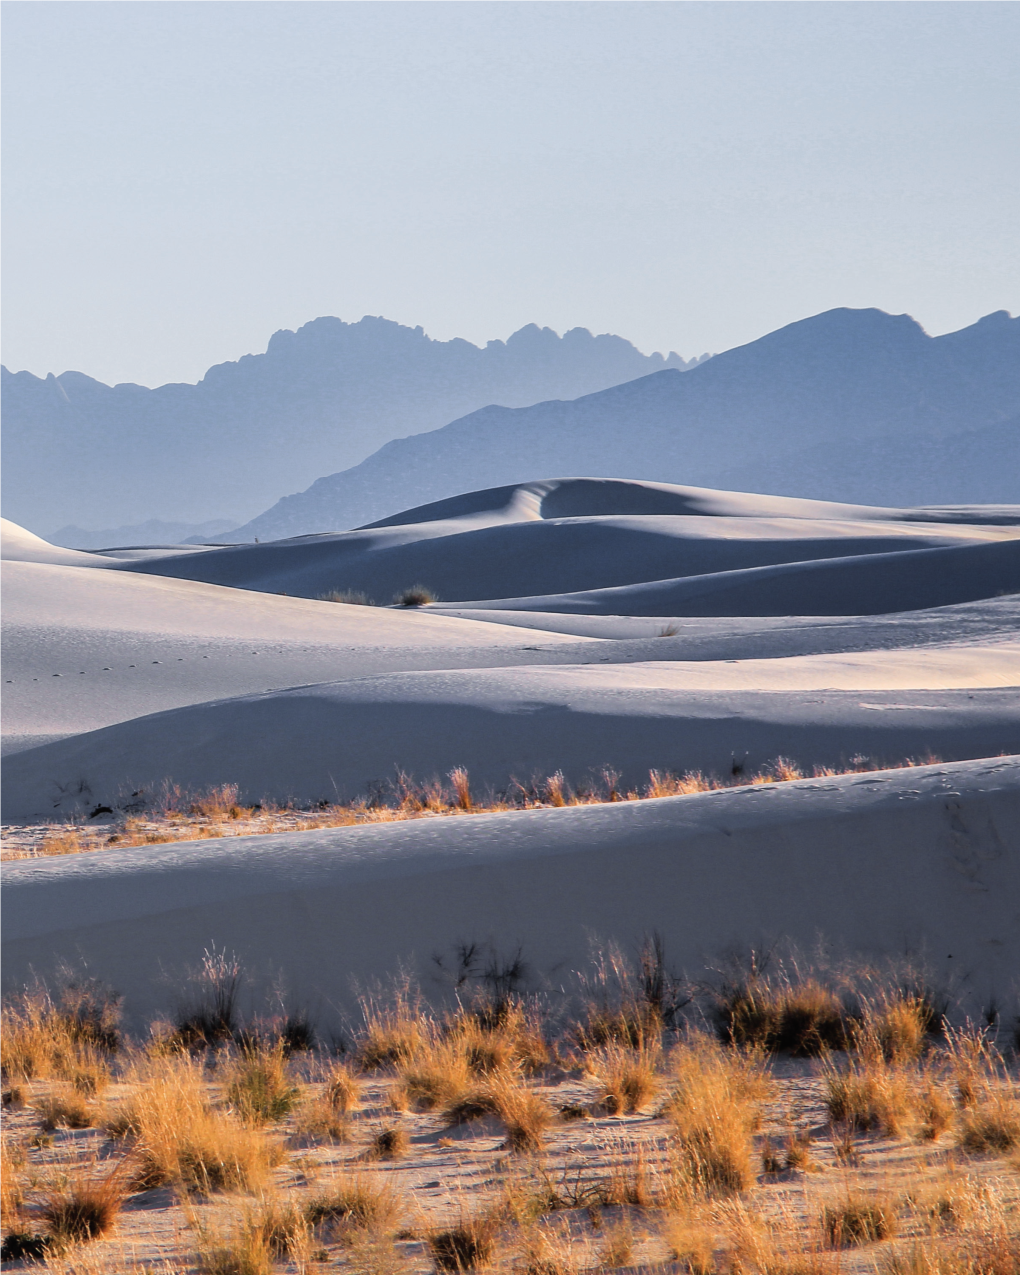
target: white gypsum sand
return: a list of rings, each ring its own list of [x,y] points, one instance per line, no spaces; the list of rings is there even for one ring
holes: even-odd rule
[[[490,943],[503,953],[523,952],[537,979],[554,985],[585,963],[591,938],[615,939],[629,951],[655,930],[663,936],[672,963],[693,977],[724,952],[784,939],[811,948],[823,936],[828,950],[916,957],[971,1010],[1011,995],[1020,949],[1015,901],[1020,890],[1020,761],[1015,757],[733,789],[657,800],[165,845],[8,864],[4,884],[4,962],[13,984],[69,961],[119,988],[135,1022],[168,1008],[173,976],[196,964],[211,946],[236,953],[264,991],[282,972],[290,995],[326,1027],[352,1006],[355,986],[403,967],[426,980],[432,957],[462,943]]]
[[[1016,921],[1000,911],[1016,872],[1015,765],[996,756],[1020,753],[1020,660],[1017,640],[1020,509],[872,509],[635,482],[566,479],[469,494],[357,531],[226,549],[118,551],[71,556],[13,532],[5,573],[5,820],[84,818],[99,806],[143,808],[165,780],[191,791],[235,783],[241,799],[312,802],[386,795],[401,769],[422,782],[463,765],[477,793],[560,774],[573,786],[608,767],[635,786],[652,770],[708,772],[732,781],[786,755],[803,768],[892,765],[933,756],[951,764],[642,802],[186,843],[23,862],[7,871],[6,914],[41,928],[10,930],[12,978],[58,954],[95,961],[129,996],[153,1005],[151,958],[197,960],[203,946],[264,940],[277,972],[329,1005],[343,1001],[350,974],[386,974],[401,958],[427,960],[429,945],[491,939],[527,942],[549,976],[576,957],[586,928],[626,943],[665,925],[686,961],[708,959],[727,944],[829,933],[849,951],[930,955],[946,978],[964,953],[969,988],[1007,996],[1003,960],[1016,949]],[[382,603],[418,584],[446,600],[419,609],[315,601],[319,593],[362,590]],[[709,850],[684,860],[688,817]],[[329,949],[345,924],[364,949]],[[322,864],[333,885],[316,887]]]

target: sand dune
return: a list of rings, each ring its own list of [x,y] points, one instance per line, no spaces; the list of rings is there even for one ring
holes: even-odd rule
[[[124,568],[247,589],[314,597],[333,589],[356,589],[383,604],[413,584],[424,584],[439,598],[459,601],[569,593],[826,559],[882,555],[907,550],[989,545],[1020,540],[1020,511],[972,511],[975,523],[960,522],[961,511],[946,511],[946,522],[934,521],[941,511],[877,509],[632,482],[564,479],[474,493],[401,514],[369,528],[122,564]],[[784,613],[833,613],[830,605],[812,606],[812,579]],[[859,606],[843,606],[838,613],[890,610],[883,597],[876,602],[865,596]],[[945,603],[988,595],[1003,587],[993,570],[988,592],[945,597]]]
[[[622,772],[626,784],[638,784],[652,767],[729,773],[735,762],[756,770],[781,752],[802,763],[838,766],[861,754],[888,762],[907,756],[973,757],[1020,750],[1017,704],[1020,684],[1020,641],[992,644],[726,662],[667,662],[397,673],[247,696],[163,712],[54,742],[8,758],[3,771],[3,802],[7,819],[30,819],[123,803],[131,793],[154,792],[165,779],[195,790],[212,783],[238,783],[247,802],[353,799],[394,780],[399,768],[421,779],[467,765],[476,784],[504,789],[513,777],[523,782],[562,770],[574,785],[608,765]]]
[[[958,1004],[976,1015],[988,1003],[1010,1004],[1020,960],[1020,758],[1013,757],[623,804],[178,844],[7,865],[3,889],[5,977],[12,985],[51,972],[61,960],[80,965],[124,992],[133,1025],[172,1005],[173,980],[213,945],[240,955],[261,991],[275,980],[328,1031],[352,1005],[354,985],[403,966],[429,982],[432,958],[460,942],[490,942],[506,954],[520,948],[536,979],[560,987],[586,958],[593,935],[633,948],[654,929],[663,934],[670,963],[696,977],[728,952],[785,937],[812,949],[822,935],[828,948],[926,959],[936,983],[952,987]]]
[[[159,710],[276,687],[410,668],[438,668],[537,661],[561,647],[575,660],[586,641],[558,635],[536,637],[533,631],[439,616],[280,597],[121,571],[85,571],[69,566],[13,561],[4,567],[4,748],[30,745],[42,738],[77,733]]]
[[[465,615],[469,606],[489,610],[528,610],[635,616],[731,615],[735,616],[876,614],[932,608],[1020,592],[1020,541],[1006,540],[1001,542],[862,554],[738,570],[719,569],[713,573],[619,587],[528,597],[492,599],[458,605]]]
[[[555,479],[483,489],[418,506],[368,524],[371,528],[471,518],[490,526],[500,521],[587,516],[660,514],[765,519],[850,520],[854,521],[962,523],[974,526],[1013,525],[1020,523],[1020,505],[925,506],[912,508],[883,507],[636,480],[580,477]]]

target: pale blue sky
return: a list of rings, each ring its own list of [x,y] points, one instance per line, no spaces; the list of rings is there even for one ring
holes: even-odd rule
[[[502,338],[526,322],[618,332],[645,350],[719,351],[831,306],[874,306],[915,315],[933,334],[963,326],[995,308],[1019,310],[1020,5],[1013,3],[363,3],[206,1],[8,3],[4,4],[5,363],[41,374],[73,368],[109,381],[195,380],[213,363],[263,349],[271,332],[329,313],[353,321],[370,312],[424,328],[433,337]]]

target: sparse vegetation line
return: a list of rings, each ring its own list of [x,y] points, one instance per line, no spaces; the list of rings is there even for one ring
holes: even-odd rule
[[[647,783],[639,788],[620,789],[620,774],[608,766],[586,782],[571,787],[562,771],[524,783],[514,780],[502,791],[481,796],[472,792],[469,773],[463,766],[452,769],[445,782],[438,777],[420,782],[400,770],[393,781],[380,785],[373,795],[346,802],[322,801],[312,808],[266,800],[254,805],[245,805],[237,784],[223,784],[192,794],[168,780],[150,794],[134,794],[119,811],[104,806],[99,815],[110,815],[112,823],[76,818],[59,823],[4,826],[0,860],[12,860],[179,841],[297,831],[473,813],[480,814],[659,799],[742,786],[781,783],[853,773],[934,764],[941,759],[931,756],[880,764],[869,758],[855,758],[842,768],[814,766],[809,775],[794,762],[781,756],[751,776],[737,770],[726,779],[696,771],[677,774],[667,770],[650,769]]]

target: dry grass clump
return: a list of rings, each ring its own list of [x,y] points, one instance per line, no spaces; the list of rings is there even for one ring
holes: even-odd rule
[[[411,1060],[397,1064],[400,1081],[395,1091],[396,1105],[426,1111],[453,1105],[467,1092],[475,1079],[466,1052],[458,1040],[432,1040],[419,1044]]]
[[[716,994],[715,1014],[719,1036],[724,1042],[771,1052],[785,1052],[798,1057],[817,1057],[831,1050],[844,1050],[848,1043],[848,1012],[836,993],[813,978],[794,981],[785,975],[775,979],[753,974],[749,978],[728,983]]]
[[[599,1102],[609,1114],[634,1114],[652,1102],[658,1090],[662,1057],[661,1049],[655,1046],[633,1049],[620,1045],[610,1045],[589,1056],[586,1061],[586,1067],[600,1084]]]
[[[380,994],[364,997],[361,1002],[364,1027],[355,1052],[356,1063],[364,1072],[412,1061],[432,1040],[434,1035],[432,1023],[424,1013],[419,998],[412,993],[407,979],[402,979],[383,1003]]]
[[[585,1006],[585,1020],[577,1025],[574,1035],[582,1050],[588,1051],[612,1044],[625,1045],[637,1050],[660,1048],[664,1029],[676,1024],[679,1011],[689,999],[666,970],[663,943],[659,934],[654,934],[643,943],[636,966],[629,961],[617,947],[611,946],[596,955],[592,974],[581,979]]]
[[[882,992],[879,996],[864,1001],[859,1018],[852,1027],[853,1045],[859,1054],[879,1059],[893,1066],[902,1066],[916,1062],[925,1050],[928,1035],[938,1028],[939,1020],[929,998],[920,994]]]
[[[719,785],[701,772],[686,772],[678,777],[671,772],[652,769],[649,773],[649,781],[643,795],[650,799],[678,796],[713,790]]]
[[[120,1000],[95,980],[64,978],[53,994],[41,985],[6,998],[0,1016],[0,1064],[5,1078],[31,1080],[54,1075],[72,1082],[81,1092],[95,1093],[104,1085],[108,1072],[108,1059],[119,1047],[118,1023]]]
[[[60,856],[79,853],[86,849],[85,839],[80,828],[72,825],[60,828],[48,833],[39,849],[39,854],[43,856]]]
[[[239,1026],[237,1002],[241,991],[243,977],[240,963],[234,955],[211,948],[205,951],[200,966],[189,975],[188,989],[178,1006],[172,1030],[164,1034],[159,1044],[165,1049],[186,1048],[202,1048],[235,1038]]]
[[[438,1270],[452,1272],[463,1272],[490,1264],[495,1252],[497,1236],[497,1224],[491,1214],[482,1214],[477,1217],[465,1220],[452,1227],[434,1230],[427,1235],[428,1247]]]
[[[822,1230],[828,1244],[834,1248],[848,1248],[884,1240],[894,1235],[897,1229],[897,1220],[894,1206],[890,1200],[868,1198],[852,1194],[845,1199],[824,1209],[821,1218]]]
[[[388,1183],[374,1174],[343,1174],[335,1177],[324,1190],[319,1191],[306,1203],[303,1216],[313,1227],[326,1226],[347,1243],[354,1234],[369,1231],[381,1235],[395,1231],[401,1220],[401,1204]]]
[[[401,1159],[407,1154],[410,1144],[406,1130],[399,1126],[390,1126],[381,1129],[373,1135],[369,1145],[368,1157],[372,1159],[395,1161]]]
[[[535,1074],[548,1064],[551,1056],[549,1046],[525,1005],[512,995],[478,997],[473,1003],[460,1007],[444,1024],[447,1037],[463,1051],[471,1072],[476,1075],[486,1075],[497,1070],[516,1067],[528,1074]]]
[[[767,1087],[761,1066],[753,1057],[725,1049],[707,1037],[693,1034],[674,1050],[670,1060],[674,1079],[673,1088],[663,1110],[673,1126],[675,1169],[678,1185],[709,1194],[725,1194],[744,1191],[754,1179],[753,1135],[760,1122],[759,1106]]]
[[[487,1087],[496,1115],[505,1127],[507,1136],[506,1147],[513,1152],[536,1151],[541,1150],[547,1130],[554,1122],[554,1113],[546,1100],[536,1093],[526,1088],[514,1074],[505,1072],[494,1075],[488,1082]]]
[[[963,1111],[960,1117],[960,1145],[967,1153],[982,1155],[986,1154],[1001,1155],[1020,1147],[1020,1098],[1015,1091],[995,1093]]]
[[[960,1240],[949,1244],[930,1242],[915,1243],[909,1250],[890,1254],[882,1265],[882,1275],[1020,1275],[1020,1236],[1000,1233],[991,1235],[971,1235],[964,1241]]]
[[[375,606],[376,602],[364,592],[359,590],[347,589],[349,590],[334,590],[318,595],[318,600],[350,605]]]
[[[283,1045],[261,1046],[256,1044],[244,1047],[230,1066],[227,1077],[226,1097],[232,1109],[244,1123],[256,1125],[279,1121],[293,1109],[299,1099],[300,1091],[289,1082]]]
[[[90,1128],[95,1122],[95,1112],[82,1095],[72,1092],[45,1095],[32,1104],[39,1113],[43,1129],[50,1130],[59,1128],[76,1129]]]
[[[347,1115],[357,1107],[361,1096],[361,1083],[351,1068],[343,1064],[337,1064],[331,1070],[325,1081],[324,1090],[324,1098],[331,1108],[340,1114]]]
[[[824,1074],[826,1090],[825,1102],[832,1123],[851,1131],[877,1133],[890,1137],[899,1136],[913,1108],[910,1080],[902,1071],[874,1059],[850,1062],[843,1070],[827,1063]]]
[[[58,1247],[89,1242],[111,1231],[122,1208],[127,1194],[125,1176],[118,1166],[102,1175],[95,1166],[85,1172],[72,1175],[65,1185],[51,1189],[43,1196],[38,1213],[47,1225],[51,1245]]]
[[[114,1126],[133,1139],[138,1170],[135,1183],[142,1189],[173,1182],[188,1191],[207,1193],[216,1191],[257,1189],[266,1180],[276,1149],[273,1143],[255,1129],[249,1128],[230,1115],[215,1111],[207,1101],[202,1068],[185,1056],[168,1056],[150,1060],[133,1073],[138,1089],[133,1099],[116,1113]]]

